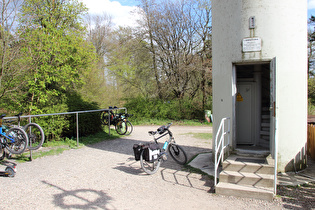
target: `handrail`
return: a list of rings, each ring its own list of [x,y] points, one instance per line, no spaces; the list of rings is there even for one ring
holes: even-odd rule
[[[116,108],[102,109],[94,110],[76,111],[70,112],[56,113],[46,114],[30,115],[20,116],[20,118],[29,118],[29,123],[31,123],[31,118],[33,117],[37,117],[50,116],[61,115],[76,114],[76,119],[77,137],[77,146],[79,146],[79,122],[78,120],[79,114],[84,113],[95,112],[106,111],[115,110],[119,110],[124,109],[125,111],[125,113],[127,113],[127,109],[124,107],[120,108]],[[13,117],[5,117],[2,119],[14,119],[18,118],[15,116],[11,116]],[[110,134],[110,120],[109,122],[109,136]]]
[[[218,168],[220,161],[219,162],[220,158],[223,163],[224,159],[224,150],[230,143],[230,137],[228,134],[228,140],[226,144],[224,144],[224,139],[225,135],[230,133],[230,118],[223,118],[221,121],[219,128],[216,134],[215,141],[215,171],[214,186],[218,185],[217,184],[217,174]],[[226,119],[228,123],[228,128],[226,132],[225,129],[225,123]],[[220,132],[221,134],[220,139],[218,143],[218,139]],[[219,157],[218,155],[219,152]]]

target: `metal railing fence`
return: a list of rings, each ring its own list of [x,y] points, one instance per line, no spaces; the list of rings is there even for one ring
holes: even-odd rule
[[[70,115],[75,114],[76,116],[76,130],[77,142],[77,146],[79,146],[79,114],[93,112],[113,111],[114,110],[125,110],[125,113],[127,113],[127,109],[124,107],[120,108],[115,108],[101,109],[95,110],[77,111],[69,112],[57,113],[47,114],[29,115],[21,115],[20,118],[27,118],[29,119],[29,123],[31,123],[31,119],[37,117],[53,116],[60,115]],[[16,119],[19,117],[15,116],[11,116],[13,117],[6,117],[2,118],[5,120],[10,119]],[[110,114],[109,116],[108,124],[109,130],[109,136],[110,134]],[[30,156],[32,156],[32,153],[30,149]]]

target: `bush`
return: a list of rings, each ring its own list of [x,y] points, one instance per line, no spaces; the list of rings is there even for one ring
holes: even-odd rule
[[[197,101],[192,101],[187,99],[177,100],[173,100],[165,101],[158,99],[147,99],[140,97],[135,98],[130,98],[125,101],[127,101],[125,105],[128,109],[128,113],[134,114],[133,118],[132,120],[136,121],[140,121],[145,119],[174,120],[193,120],[195,119],[200,120],[204,120],[204,112],[201,102]]]
[[[39,117],[32,118],[32,122],[39,124],[43,129],[44,131],[46,141],[50,141],[53,140],[57,141],[61,139],[62,137],[63,130],[68,128],[69,127],[69,123],[67,119],[66,120],[66,115],[55,115],[51,116]],[[47,114],[54,113],[60,113],[67,112],[67,105],[65,104],[59,104],[51,107],[47,107],[43,109],[42,108],[42,112]]]
[[[88,112],[86,113],[81,113],[78,115],[79,127],[79,132],[80,136],[85,136],[97,133],[101,131],[102,129],[100,121],[100,113],[98,112]],[[99,109],[97,103],[84,101],[81,96],[76,93],[71,93],[73,94],[68,95],[67,104],[68,108],[68,112],[82,111],[95,110]],[[69,127],[63,130],[63,135],[69,137],[76,137],[77,133],[76,122],[76,114],[70,114],[72,115],[67,115],[67,119],[69,123]]]

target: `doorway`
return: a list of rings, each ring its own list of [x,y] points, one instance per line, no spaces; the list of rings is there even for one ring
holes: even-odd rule
[[[270,96],[270,63],[261,63],[257,64],[238,64],[234,66],[235,85],[236,89],[235,94],[236,94],[235,101],[235,145],[236,148],[243,148],[257,150],[261,149],[269,151],[270,147]]]

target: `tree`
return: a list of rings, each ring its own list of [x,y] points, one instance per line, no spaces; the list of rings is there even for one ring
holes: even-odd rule
[[[23,57],[22,57],[20,52],[21,44],[19,40],[19,34],[16,30],[17,24],[17,16],[20,6],[23,1],[6,0],[2,0],[0,3],[0,8],[1,12],[0,17],[0,100],[7,95],[6,100],[21,90],[21,86],[23,86],[24,82],[25,69]],[[16,99],[13,96],[12,99]]]
[[[171,1],[163,0],[157,2],[153,0],[142,0],[142,7],[144,11],[142,25],[146,30],[148,38],[151,44],[150,49],[153,59],[153,66],[155,67],[156,79],[162,85],[158,85],[164,94],[163,98],[173,97],[181,99],[185,96],[193,99],[202,86],[201,80],[206,76],[203,73],[205,66],[206,47],[209,42],[208,38],[211,31],[210,23],[211,13],[211,7],[203,7],[206,1],[176,0]]]
[[[49,0],[45,1],[35,0],[27,0],[23,3],[20,30],[25,31],[20,38],[24,44],[23,53],[28,62],[28,75],[27,79],[28,85],[25,90],[27,94],[24,99],[29,112],[34,111],[38,113],[42,108],[60,103],[64,100],[65,92],[77,89],[82,82],[84,77],[88,74],[96,59],[93,46],[84,40],[85,35],[81,17],[87,10],[83,4],[75,0]]]
[[[309,19],[308,23],[309,27],[308,36],[308,45],[309,50],[308,59],[308,74],[309,78],[314,76],[314,58],[313,51],[314,53],[313,47],[313,43],[315,40],[315,33],[314,29],[315,21],[315,17],[313,16],[312,15]],[[313,26],[313,29],[311,30],[310,26]]]
[[[152,85],[154,84],[152,75],[151,60],[150,52],[148,49],[148,44],[141,35],[136,33],[132,28],[119,28],[113,33],[112,38],[112,45],[110,50],[107,56],[107,69],[115,76],[117,84],[117,88],[120,88],[122,92],[129,96],[135,96],[140,95],[146,97],[152,93],[153,89],[156,89]]]

